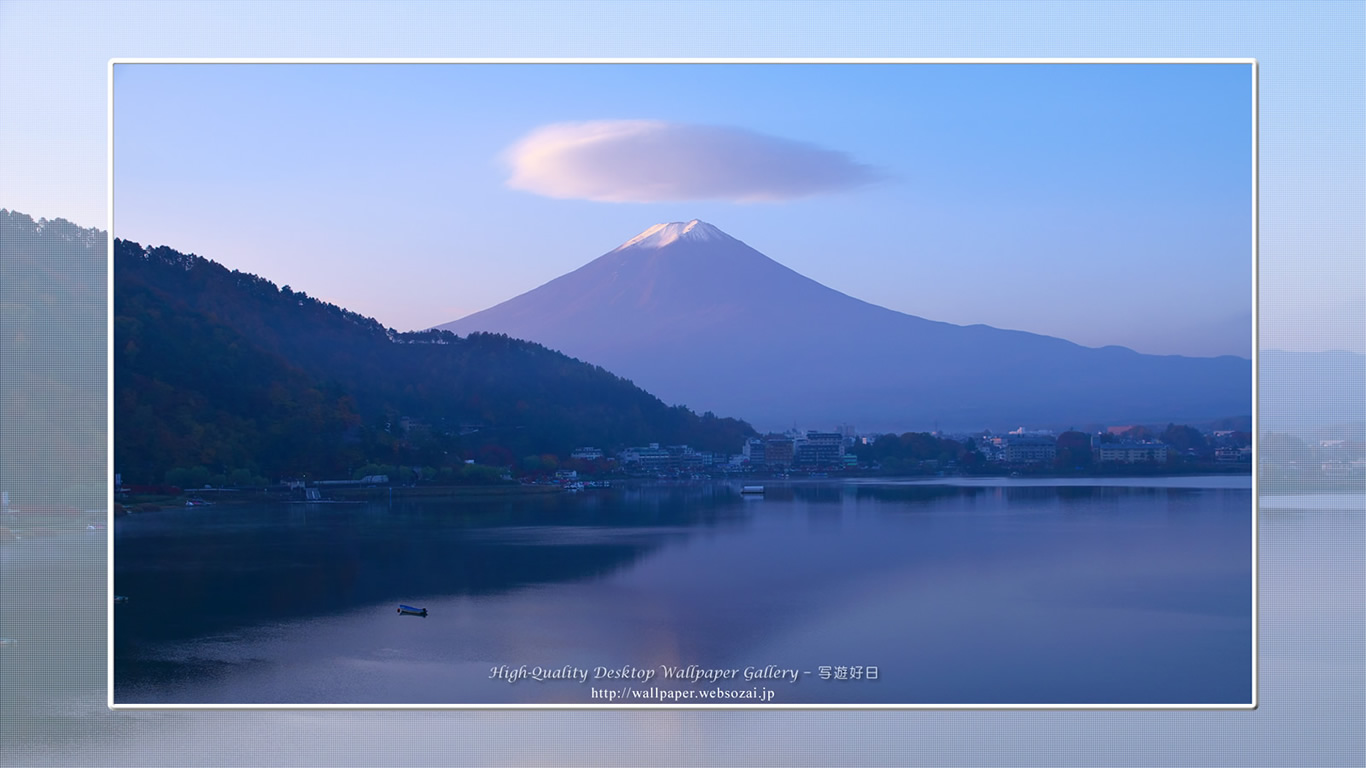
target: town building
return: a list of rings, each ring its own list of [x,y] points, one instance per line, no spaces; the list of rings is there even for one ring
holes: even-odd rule
[[[1097,458],[1100,463],[1125,463],[1129,464],[1150,462],[1163,463],[1167,462],[1168,448],[1165,444],[1154,442],[1149,443],[1120,442],[1116,443],[1100,443],[1097,447]]]
[[[1251,459],[1251,447],[1244,448],[1230,447],[1226,446],[1215,449],[1214,455],[1216,462],[1225,463],[1232,463]]]
[[[668,469],[687,471],[695,471],[700,469],[708,463],[709,456],[697,451],[686,445],[675,445],[666,447],[670,460]]]
[[[794,464],[801,467],[831,467],[841,465],[844,452],[844,436],[838,432],[826,432],[808,431],[804,440],[795,445]]]
[[[742,454],[751,467],[761,467],[766,465],[766,441],[762,438],[748,438],[742,448]]]
[[[795,455],[795,442],[790,436],[769,434],[765,439],[765,462],[767,466],[784,468],[792,466]]]
[[[668,470],[671,466],[671,456],[668,450],[660,447],[658,443],[651,443],[647,446],[626,448],[619,455],[619,460],[623,466],[629,470],[645,472],[660,472]]]
[[[1056,455],[1056,440],[1053,436],[1033,434],[1018,434],[1012,433],[1004,442],[1004,458],[1007,463],[1020,464],[1052,463]]]

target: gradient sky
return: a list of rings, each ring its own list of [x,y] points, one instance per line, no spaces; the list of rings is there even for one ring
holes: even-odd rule
[[[1154,354],[1251,354],[1252,228],[1252,81],[1250,65],[964,65],[542,65],[369,65],[119,64],[114,75],[115,235],[190,251],[357,311],[401,330],[429,327],[492,306],[586,263],[655,223],[702,218],[799,272],[855,297],[930,319],[1033,331],[1096,346],[1119,344]]]

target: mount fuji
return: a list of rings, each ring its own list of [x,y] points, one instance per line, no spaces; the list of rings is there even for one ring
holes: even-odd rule
[[[696,220],[655,225],[580,268],[493,307],[438,327],[460,335],[484,330],[538,342],[626,377],[667,402],[746,419],[762,430],[854,424],[862,430],[973,429],[1013,426],[1193,422],[1252,413],[1251,360],[1235,357],[1200,358],[1146,355],[1121,347],[1088,348],[1058,338],[979,325],[958,326],[894,311],[850,297],[793,271],[710,224]]]

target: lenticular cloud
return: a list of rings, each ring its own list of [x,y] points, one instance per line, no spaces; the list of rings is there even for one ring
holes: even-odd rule
[[[658,121],[634,120],[551,124],[534,130],[510,148],[507,156],[513,170],[507,186],[550,197],[615,202],[652,202],[717,199],[739,202],[780,201],[837,191],[878,179],[873,168],[855,163],[844,153],[737,128],[680,124]]]

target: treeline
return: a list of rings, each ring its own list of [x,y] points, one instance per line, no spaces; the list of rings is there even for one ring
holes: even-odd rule
[[[882,435],[870,443],[854,445],[854,451],[861,465],[878,465],[885,474],[912,474],[952,465],[965,468],[979,467],[986,461],[971,438],[963,442],[926,433],[907,433],[899,435],[891,434]]]
[[[448,467],[454,480],[468,458],[487,465],[508,466],[527,456],[564,456],[581,444],[607,449],[646,442],[686,443],[705,450],[731,450],[754,431],[745,422],[670,406],[611,373],[535,344],[488,333],[462,338],[445,331],[397,332],[373,320],[254,275],[233,271],[205,258],[120,240],[114,244],[114,372],[115,464],[127,482],[162,482],[170,470],[208,471],[211,476],[348,478],[365,465],[428,467],[437,478]]]
[[[1251,445],[1251,432],[1231,428],[1222,430],[1229,434],[1217,437],[1190,426],[1170,423],[1163,430],[1141,426],[1135,426],[1117,434],[1104,433],[1100,435],[1099,440],[1101,444],[1125,441],[1158,441],[1183,454],[1189,454],[1203,458],[1213,458],[1215,451],[1221,447],[1232,447],[1239,448]],[[1215,429],[1221,428],[1223,424],[1215,423]]]
[[[1159,441],[1169,448],[1163,467],[1174,468],[1213,464],[1218,448],[1242,448],[1251,444],[1251,433],[1238,431],[1216,438],[1188,425],[1169,424],[1162,431],[1138,425],[1118,434],[1102,433],[1095,438],[1089,433],[1073,430],[1062,432],[1056,439],[1054,460],[1049,464],[1033,468],[1065,472],[1089,471],[1097,466],[1094,450],[1098,444],[1111,444],[1126,441]],[[856,445],[853,449],[861,465],[876,465],[886,474],[916,474],[952,466],[970,472],[998,465],[987,461],[974,437],[962,441],[940,437],[927,433],[884,434],[871,443]]]

